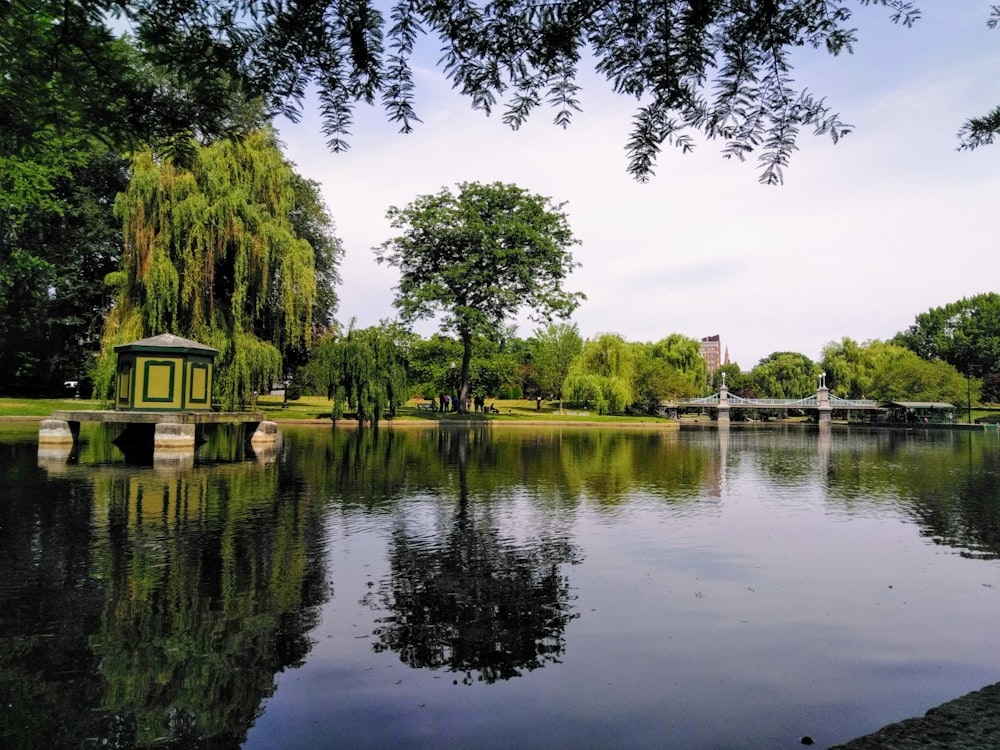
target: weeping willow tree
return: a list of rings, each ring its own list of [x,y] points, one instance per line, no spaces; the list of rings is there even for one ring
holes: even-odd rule
[[[114,301],[103,330],[102,353],[94,377],[97,393],[109,398],[115,364],[114,345],[167,332],[196,340],[219,350],[213,399],[227,410],[249,402],[252,391],[265,389],[282,374],[282,351],[310,345],[313,305],[317,292],[313,247],[294,233],[290,216],[296,207],[295,174],[281,154],[272,130],[259,130],[241,139],[170,151],[172,156],[161,156],[147,149],[134,155],[129,189],[117,197],[116,210],[123,223],[124,245],[121,268],[107,277]]]
[[[634,353],[619,334],[602,334],[595,340],[588,340],[584,345],[582,353],[573,361],[562,387],[564,398],[569,402],[593,407],[600,414],[620,414],[634,401],[633,382],[635,371]]]
[[[344,416],[346,408],[354,409],[359,424],[368,421],[377,426],[379,420],[387,408],[393,416],[396,407],[403,404],[408,398],[404,349],[400,344],[401,332],[394,324],[383,324],[359,330],[351,329],[344,335],[329,335],[320,342],[317,356],[326,375],[328,392],[333,401],[332,416],[334,420]]]

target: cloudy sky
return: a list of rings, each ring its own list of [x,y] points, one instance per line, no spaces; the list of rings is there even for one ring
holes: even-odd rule
[[[729,162],[720,156],[721,143],[700,139],[693,155],[667,149],[660,157],[655,178],[642,185],[627,175],[625,152],[635,101],[613,95],[605,81],[583,73],[582,111],[566,131],[551,124],[552,112],[540,108],[522,130],[511,133],[496,114],[488,119],[452,90],[440,72],[430,67],[417,71],[417,111],[423,121],[411,135],[399,135],[379,109],[359,108],[349,153],[331,154],[325,147],[316,114],[307,110],[300,124],[278,123],[287,154],[303,175],[319,182],[345,248],[338,320],[364,327],[395,316],[392,303],[398,272],[375,264],[371,248],[392,236],[385,210],[463,181],[509,182],[562,203],[580,242],[573,253],[582,266],[570,276],[566,288],[588,295],[572,318],[585,338],[612,331],[631,341],[655,341],[675,332],[695,338],[719,333],[733,360],[747,370],[773,351],[796,351],[818,360],[825,344],[847,336],[859,341],[889,338],[912,323],[917,314],[970,295],[1000,290],[1000,144],[970,152],[956,152],[956,131],[965,120],[1000,105],[1000,30],[986,29],[990,3],[977,0],[944,3],[925,0],[922,19],[910,30],[891,23],[884,8],[858,8],[853,21],[860,33],[853,56],[805,52],[796,62],[796,81],[826,99],[856,130],[835,146],[828,137],[803,133],[782,187],[759,186],[756,164]],[[529,337],[534,327],[525,317],[518,334]],[[434,329],[429,325],[416,328],[425,336]]]

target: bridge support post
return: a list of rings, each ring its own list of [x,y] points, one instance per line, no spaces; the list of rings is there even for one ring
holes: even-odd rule
[[[829,391],[826,385],[826,373],[822,373],[819,377],[819,383],[817,393],[817,399],[818,421],[820,425],[828,425],[832,424],[832,407],[830,403]]]
[[[729,425],[730,420],[730,407],[728,399],[728,390],[723,381],[722,385],[719,392],[719,402],[717,416],[717,423]]]

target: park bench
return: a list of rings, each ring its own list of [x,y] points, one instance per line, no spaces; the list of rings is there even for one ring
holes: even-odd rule
[[[426,402],[422,402],[417,404],[418,411],[419,410],[435,411],[435,407],[433,403]]]

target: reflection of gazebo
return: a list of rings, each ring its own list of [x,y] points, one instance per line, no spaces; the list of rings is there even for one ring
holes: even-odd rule
[[[905,423],[953,423],[955,407],[953,404],[945,402],[913,401],[898,401],[885,404],[885,408],[889,410],[890,421]]]

